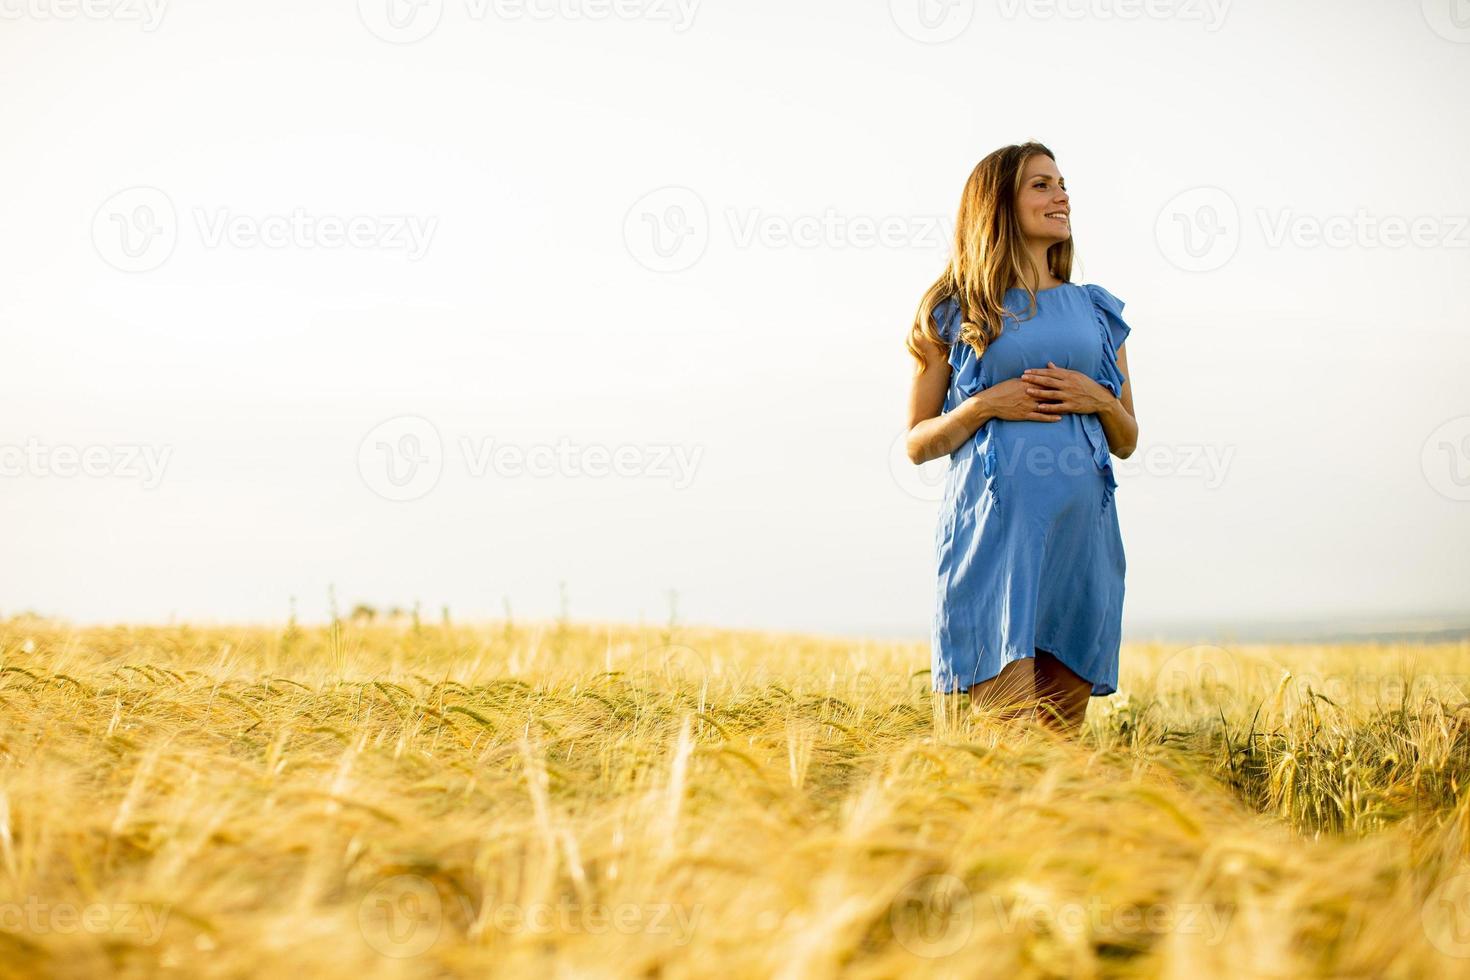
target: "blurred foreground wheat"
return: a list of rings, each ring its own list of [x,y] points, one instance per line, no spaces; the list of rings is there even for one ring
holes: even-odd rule
[[[970,714],[964,698],[930,693],[927,646],[786,635],[561,623],[443,627],[69,629],[31,619],[0,623],[0,976],[861,976],[1470,976],[1470,645],[1326,647],[1126,647],[1120,694],[1093,701],[1080,743]]]

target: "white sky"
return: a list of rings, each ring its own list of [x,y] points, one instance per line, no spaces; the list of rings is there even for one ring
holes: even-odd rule
[[[1053,147],[1072,194],[1080,282],[1099,282],[1124,300],[1141,448],[1119,467],[1118,504],[1129,563],[1125,623],[1462,610],[1470,564],[1470,191],[1469,28],[1458,29],[1449,3],[1154,3],[1155,14],[1122,19],[1118,2],[1018,3],[895,3],[619,0],[622,17],[566,1],[431,0],[394,35],[385,0],[193,1],[0,0],[0,269],[0,493],[4,496],[0,613],[33,609],[80,620],[283,619],[294,594],[305,619],[323,615],[330,582],[342,603],[449,605],[458,617],[555,615],[564,579],[572,617],[663,620],[674,588],[682,621],[926,637],[933,606],[934,492],[895,451],[912,367],[901,341],[920,295],[941,267],[962,183],[985,152],[1033,137]],[[484,468],[486,442],[576,449],[549,477]],[[333,229],[292,230],[272,248],[249,237],[295,211],[312,221],[363,218],[361,244],[325,247]],[[398,488],[384,447],[414,450],[428,462]],[[624,445],[627,471],[595,478],[570,471]],[[1226,231],[1204,255],[1190,255],[1180,221]],[[1383,246],[1379,226],[1420,218],[1421,242]],[[1362,211],[1339,245],[1303,237]],[[87,450],[97,475],[67,474],[66,449]],[[128,447],[164,458],[153,478]],[[888,222],[885,241],[865,239],[863,223]]]

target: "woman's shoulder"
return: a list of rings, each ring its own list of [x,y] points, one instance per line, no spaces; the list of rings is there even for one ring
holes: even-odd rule
[[[1122,316],[1125,303],[1104,287],[1090,282],[1083,287],[1088,293],[1097,322],[1105,340],[1114,350],[1122,346],[1131,332],[1131,327]]]
[[[960,321],[960,305],[957,297],[950,295],[936,303],[932,312],[932,318],[938,334],[945,343],[953,344]]]
[[[1100,284],[1088,283],[1081,286],[1087,293],[1092,303],[1104,311],[1114,314],[1120,314],[1124,306],[1124,302]]]
[[[937,321],[941,321],[958,313],[960,306],[958,298],[952,294],[938,301],[934,307],[934,316]]]

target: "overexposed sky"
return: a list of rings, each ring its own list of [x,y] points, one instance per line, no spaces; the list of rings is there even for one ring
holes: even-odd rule
[[[1115,465],[1128,571],[1125,624],[1462,610],[1470,563],[1470,129],[1470,17],[1460,3],[1110,2],[513,0],[0,0],[0,326],[1,614],[30,609],[80,620],[283,619],[294,595],[304,619],[325,614],[329,582],[343,604],[449,606],[458,617],[557,614],[563,580],[572,617],[664,620],[672,588],[681,621],[926,637],[934,601],[933,541],[941,463],[912,468],[899,447],[912,363],[901,342],[920,295],[941,268],[962,182],[984,154],[1032,138],[1053,148],[1072,195],[1079,282],[1099,282],[1125,301],[1140,449]]]

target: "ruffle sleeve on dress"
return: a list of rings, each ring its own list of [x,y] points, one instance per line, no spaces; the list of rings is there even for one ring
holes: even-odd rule
[[[1104,354],[1100,376],[1096,379],[1111,391],[1114,396],[1119,396],[1125,379],[1117,362],[1117,352],[1132,331],[1121,315],[1125,304],[1102,286],[1094,284],[1086,284],[1085,288],[1089,293],[1102,340]]]
[[[1122,386],[1126,379],[1118,365],[1117,352],[1132,331],[1121,315],[1125,303],[1103,287],[1095,284],[1086,284],[1097,322],[1102,346],[1101,366],[1095,379],[1116,397],[1120,396]],[[1111,461],[1111,452],[1101,422],[1094,413],[1082,416],[1084,428],[1093,448],[1094,461],[1105,474],[1106,488],[1103,507],[1104,513],[1110,504],[1117,485]]]
[[[980,361],[971,345],[957,341],[963,320],[957,298],[949,297],[935,307],[933,315],[940,336],[949,346],[948,360],[951,368],[951,383],[956,394],[951,405],[947,396],[947,410],[951,410],[964,400],[987,386],[981,375]],[[993,477],[997,467],[996,447],[992,439],[983,439],[984,450],[981,462],[983,475]],[[990,486],[991,496],[996,496],[998,491],[993,481]]]
[[[951,380],[963,397],[967,397],[979,391],[984,386],[980,376],[979,361],[970,345],[958,341],[962,320],[959,303],[955,298],[949,297],[935,307],[933,315],[940,336],[949,346],[948,360],[951,368]]]

